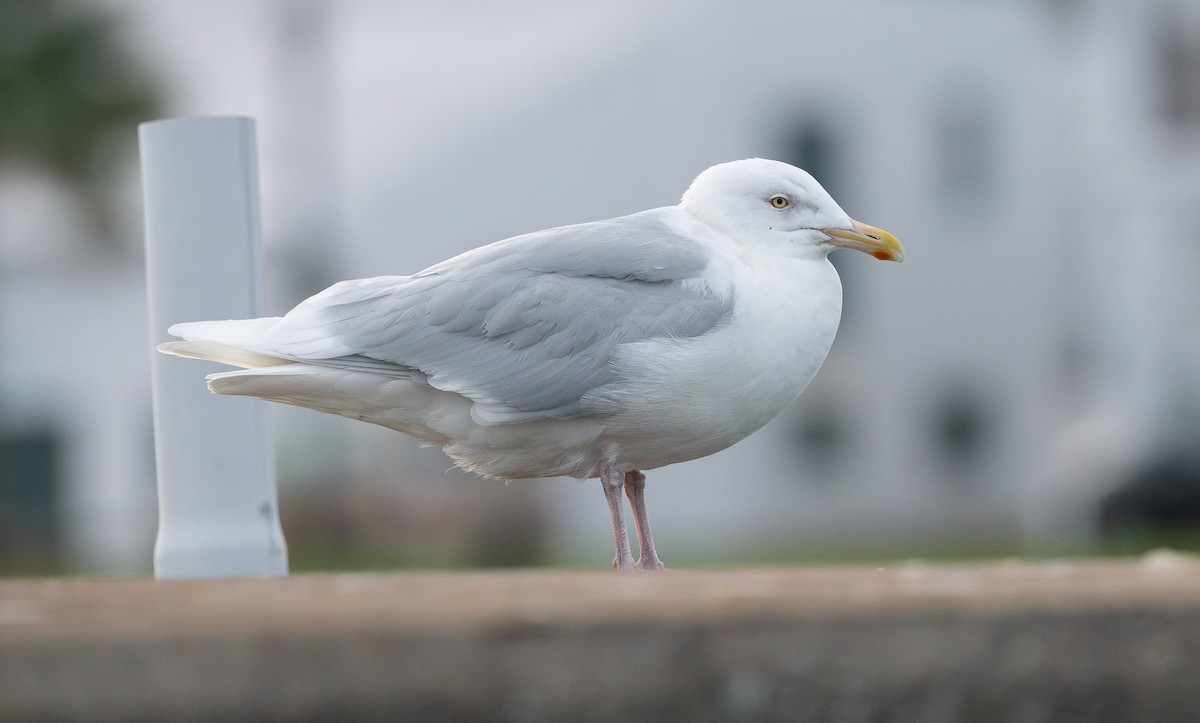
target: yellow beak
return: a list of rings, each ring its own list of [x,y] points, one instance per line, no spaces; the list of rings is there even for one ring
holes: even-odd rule
[[[851,219],[853,230],[833,228],[819,229],[829,237],[831,245],[858,250],[870,254],[879,260],[903,262],[905,258],[904,249],[896,237],[885,231]]]

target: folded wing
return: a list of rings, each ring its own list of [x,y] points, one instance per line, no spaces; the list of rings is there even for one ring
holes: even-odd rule
[[[730,311],[733,301],[714,292],[702,280],[710,255],[704,246],[672,230],[669,209],[658,209],[611,220],[558,228],[509,239],[463,254],[410,277],[379,277],[341,282],[300,304],[282,318],[176,325],[171,332],[184,338],[233,346],[263,367],[267,358],[400,376],[472,399],[474,420],[483,424],[505,424],[537,419],[583,417],[580,399],[588,392],[616,380],[609,359],[619,345],[659,337],[689,338],[710,332]]]

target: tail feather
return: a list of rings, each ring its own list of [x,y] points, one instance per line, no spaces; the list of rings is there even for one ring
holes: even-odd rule
[[[208,360],[244,368],[258,368],[276,366],[294,361],[274,354],[261,342],[261,332],[279,322],[278,317],[238,320],[190,322],[172,325],[167,332],[185,340],[159,344],[157,349],[161,352],[187,358]]]
[[[165,342],[156,347],[159,352],[186,358],[208,360],[247,369],[261,368],[296,363],[293,361],[231,346],[220,342],[199,340],[197,341],[187,341]]]
[[[169,334],[180,337],[188,341],[214,341],[241,348],[257,349],[259,351],[267,351],[262,346],[262,333],[279,323],[280,317],[261,318],[234,320],[222,320],[187,322],[174,324],[168,330]]]
[[[319,376],[322,369],[299,363],[284,362],[286,368],[246,368],[250,371],[237,370],[210,374],[205,377],[210,391],[218,394],[252,396],[285,402],[298,384],[305,384]]]

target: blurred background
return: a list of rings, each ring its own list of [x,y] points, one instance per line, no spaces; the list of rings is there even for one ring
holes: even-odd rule
[[[156,509],[136,130],[138,122],[181,115],[246,115],[258,121],[269,314],[277,314],[342,278],[410,273],[468,248],[522,232],[673,204],[697,172],[717,162],[762,155],[811,170],[853,217],[896,233],[910,256],[900,267],[850,253],[834,254],[846,288],[844,322],[827,364],[798,403],[757,435],[718,455],[650,473],[648,496],[658,546],[669,566],[1137,551],[1152,546],[1198,547],[1200,516],[1200,0],[810,1],[736,3],[670,1],[397,3],[374,0],[156,2],[149,0],[0,0],[0,574],[63,573],[136,574],[150,571]],[[302,410],[275,409],[281,507],[293,569],[554,564],[602,569],[612,557],[607,511],[598,483],[555,479],[498,483],[459,473],[441,453],[388,430]]]

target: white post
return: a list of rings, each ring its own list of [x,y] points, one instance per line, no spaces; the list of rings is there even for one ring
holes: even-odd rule
[[[268,411],[259,400],[213,396],[206,388],[204,375],[224,369],[216,364],[167,356],[151,351],[159,520],[154,562],[155,578],[261,577],[287,575],[287,552],[278,516],[274,461]],[[152,344],[170,340],[165,330],[173,323],[212,319],[247,318],[261,315],[262,297],[259,205],[254,124],[250,118],[172,118],[139,125],[145,208],[146,262]]]

